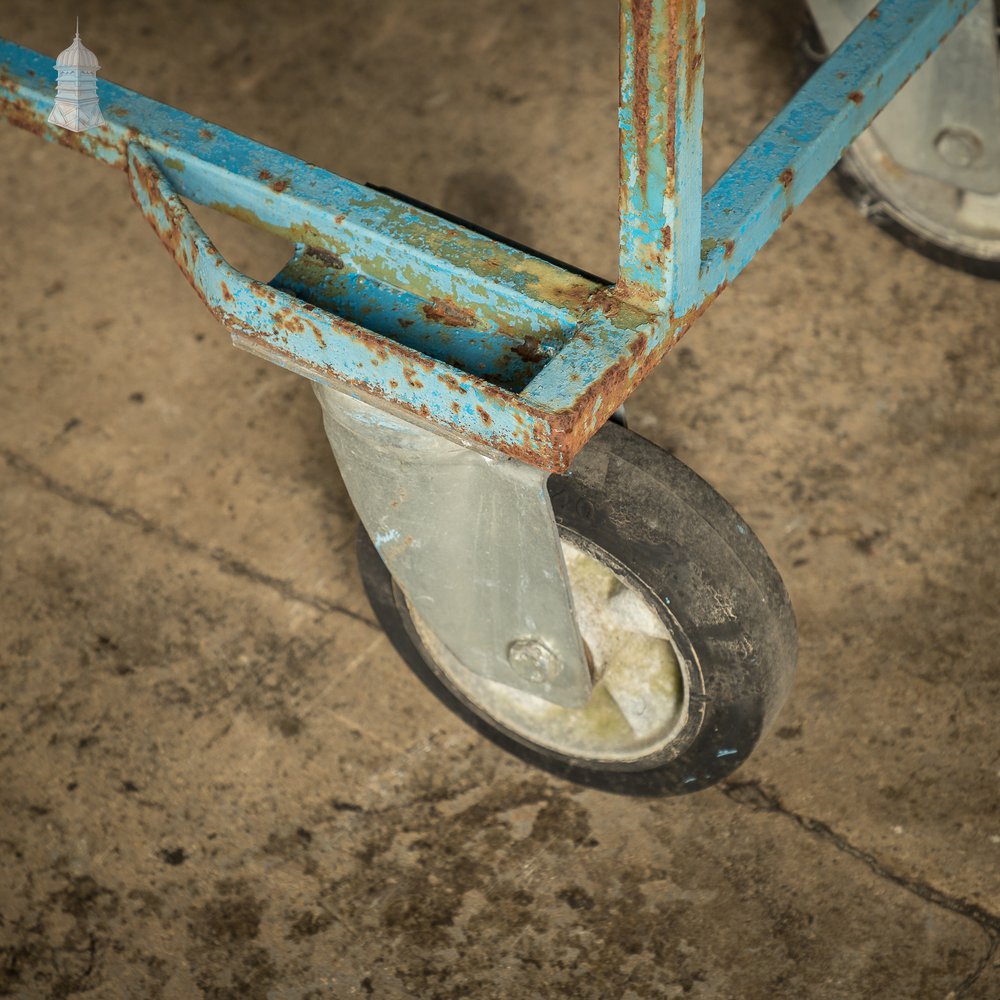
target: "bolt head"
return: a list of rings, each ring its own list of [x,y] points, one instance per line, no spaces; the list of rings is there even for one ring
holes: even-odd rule
[[[560,674],[563,665],[560,659],[545,643],[538,639],[527,637],[515,640],[509,645],[507,653],[508,662],[514,672],[523,679],[534,684],[550,683]]]
[[[982,155],[983,149],[982,142],[979,136],[970,129],[962,127],[950,127],[942,130],[935,140],[935,149],[944,161],[953,167],[966,168],[970,166]]]

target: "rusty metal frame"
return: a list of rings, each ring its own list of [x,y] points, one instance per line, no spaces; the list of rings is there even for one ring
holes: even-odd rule
[[[614,284],[597,281],[113,84],[99,82],[106,124],[92,131],[73,134],[47,123],[56,77],[52,59],[0,39],[0,113],[14,124],[128,172],[134,199],[197,291],[239,346],[301,374],[427,423],[437,431],[560,473],[723,288],[734,278],[968,10],[975,0],[882,0],[709,191],[702,196],[703,0],[621,0],[621,249],[619,278]],[[270,284],[249,280],[225,261],[191,215],[182,198],[213,207],[296,243],[295,256]]]

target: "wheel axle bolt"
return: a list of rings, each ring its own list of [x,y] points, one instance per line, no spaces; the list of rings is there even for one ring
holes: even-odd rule
[[[513,641],[508,647],[507,656],[509,665],[517,675],[531,683],[539,684],[553,681],[560,674],[563,665],[557,655],[542,641],[534,638],[522,638]]]
[[[970,166],[981,156],[983,150],[981,138],[974,132],[966,128],[944,128],[935,139],[935,148],[942,159],[951,166],[959,168],[966,168]]]

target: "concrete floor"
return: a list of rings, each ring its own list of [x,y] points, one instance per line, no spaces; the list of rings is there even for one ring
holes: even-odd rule
[[[457,722],[412,677],[372,621],[353,558],[355,516],[329,454],[308,384],[233,349],[130,203],[124,176],[3,125],[0,149],[0,995],[19,997],[262,997],[901,998],[1000,998],[1000,745],[995,718],[1000,685],[1000,540],[999,287],[934,266],[864,223],[828,179],[631,401],[632,428],[674,451],[722,491],[753,524],[785,576],[801,625],[798,681],[775,731],[729,784],[684,800],[630,800],[566,785],[509,758]],[[346,175],[399,189],[601,274],[614,272],[616,19],[614,2],[304,1],[284,20],[273,4],[4,2],[0,35],[54,55],[70,41],[75,13],[110,78]],[[707,167],[716,174],[789,93],[795,20],[784,0],[710,2]],[[235,265],[269,278],[288,252],[222,219],[211,228]]]

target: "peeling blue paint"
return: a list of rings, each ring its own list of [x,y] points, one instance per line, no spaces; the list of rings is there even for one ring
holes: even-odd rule
[[[399,539],[399,532],[394,528],[384,532],[376,533],[373,539],[376,548],[380,549],[390,542]]]

